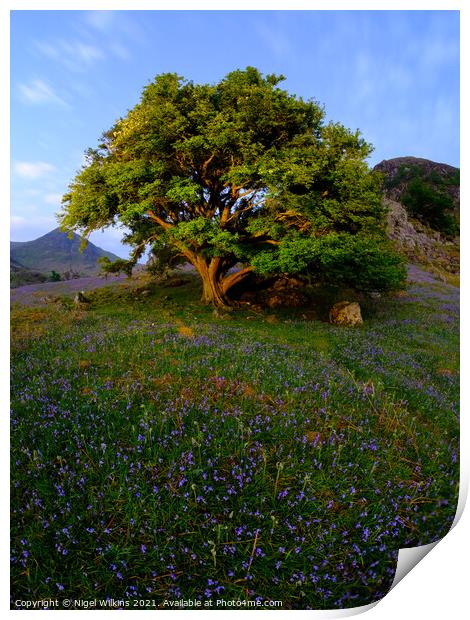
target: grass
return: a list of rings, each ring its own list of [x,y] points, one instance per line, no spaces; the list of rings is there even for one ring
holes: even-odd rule
[[[284,609],[325,609],[363,605],[383,597],[393,581],[398,547],[427,544],[444,536],[452,523],[458,495],[458,302],[456,290],[443,283],[416,285],[405,296],[369,301],[363,308],[365,323],[362,328],[339,328],[320,321],[303,321],[301,312],[278,312],[275,317],[240,309],[219,319],[198,303],[198,283],[191,279],[177,288],[146,286],[150,293],[143,297],[139,288],[122,286],[93,292],[89,308],[75,311],[69,299],[40,308],[15,307],[12,312],[12,600],[64,597],[80,599],[149,599],[157,608],[169,599],[282,601]]]

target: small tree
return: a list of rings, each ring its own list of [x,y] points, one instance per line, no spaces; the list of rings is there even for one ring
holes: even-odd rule
[[[228,291],[252,271],[268,274],[308,274],[319,281],[339,276],[349,286],[385,290],[399,286],[405,276],[401,260],[386,243],[378,175],[370,171],[365,161],[372,149],[357,132],[351,132],[338,123],[324,124],[324,110],[314,101],[305,101],[278,87],[284,76],[263,75],[250,67],[230,73],[216,85],[197,85],[174,74],[162,74],[145,88],[140,102],[104,134],[98,149],[88,151],[86,164],[77,175],[64,199],[60,221],[63,229],[80,231],[85,237],[97,229],[119,222],[130,230],[123,240],[134,248],[134,261],[152,244],[171,247],[193,265],[203,279],[202,301],[218,306],[232,303]],[[341,271],[342,260],[347,260],[348,269]]]
[[[135,262],[123,259],[117,259],[112,261],[106,256],[102,256],[96,261],[100,264],[101,272],[107,276],[109,274],[116,274],[125,273],[128,278],[132,277],[132,272]]]
[[[445,190],[437,189],[443,182],[436,183],[437,187],[435,187],[421,178],[418,177],[411,180],[406,190],[402,197],[402,202],[407,208],[410,214],[420,220],[424,223],[450,237],[455,236],[460,231],[455,217],[453,213],[454,205],[451,197]]]
[[[147,270],[151,275],[163,278],[168,277],[169,271],[179,265],[183,264],[186,260],[184,256],[178,252],[178,251],[173,245],[154,243],[151,248],[146,266]]]
[[[50,275],[49,277],[49,281],[52,282],[56,282],[61,281],[61,277],[60,274],[53,270],[52,270]]]

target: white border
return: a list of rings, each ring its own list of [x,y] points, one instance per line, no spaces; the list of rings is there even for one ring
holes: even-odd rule
[[[368,617],[386,620],[405,614],[406,618],[418,617],[460,619],[469,608],[467,600],[468,568],[466,551],[470,550],[470,517],[468,509],[462,515],[460,521],[429,555],[419,562],[421,566],[402,581],[377,605],[341,611],[292,611],[293,614],[312,614],[317,618],[345,617],[368,610]],[[5,49],[0,62],[3,76],[9,76],[9,10],[94,10],[98,9],[133,10],[326,10],[461,10],[462,78],[468,74],[469,45],[465,42],[469,32],[466,6],[463,1],[437,1],[397,0],[393,2],[349,1],[312,2],[295,0],[248,1],[228,2],[173,0],[170,6],[166,2],[134,0],[73,1],[65,5],[57,0],[40,2],[12,0],[2,3],[0,9],[0,40]],[[8,392],[9,360],[9,330],[8,326],[9,284],[6,267],[9,237],[8,223],[0,229],[2,258],[1,291],[5,296],[1,305],[4,353],[1,357],[1,388],[5,403]],[[9,98],[4,95],[0,100],[2,107],[2,129],[1,172],[4,191],[4,211],[9,202]],[[469,465],[469,424],[464,417],[461,424],[461,481],[462,491],[458,511],[461,515],[467,493]],[[12,615],[18,612],[9,610],[9,559],[5,552],[1,560],[0,607]],[[5,444],[0,457],[3,489],[8,489],[8,415],[1,418],[2,429],[1,440]],[[467,250],[464,242],[462,248],[462,316],[469,316],[467,288]],[[462,178],[462,222],[465,241],[467,217],[465,211],[468,184],[464,174]],[[462,79],[462,108],[468,109],[467,80]],[[4,510],[1,515],[2,531],[7,538],[9,529],[8,516]],[[468,350],[468,334],[466,328],[462,332],[462,351]],[[462,403],[469,403],[467,387],[462,381]],[[413,550],[406,550],[400,557],[407,556],[408,569],[415,564],[408,559],[414,554]],[[468,122],[462,114],[462,136],[468,136]],[[466,170],[466,149],[462,149],[461,167]],[[256,613],[280,615],[285,612],[270,611]],[[9,92],[9,77],[2,92]],[[8,496],[2,504],[7,509]],[[160,610],[159,615],[173,612]],[[69,612],[60,611],[54,613],[65,614]]]

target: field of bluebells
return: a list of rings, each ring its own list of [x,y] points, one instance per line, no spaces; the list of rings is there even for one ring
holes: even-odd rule
[[[33,307],[16,306],[12,309],[12,464],[12,600],[65,597],[79,599],[146,599],[157,607],[179,599],[261,601],[282,601],[284,609],[326,609],[364,605],[385,596],[394,577],[398,547],[427,544],[444,536],[452,524],[458,495],[458,289],[432,279],[413,284],[404,295],[371,301],[363,309],[363,328],[341,328],[286,312],[274,317],[240,310],[220,319],[198,304],[196,283],[169,291],[156,287],[145,299],[123,286],[94,292],[89,309],[76,311],[65,297],[62,303]]]

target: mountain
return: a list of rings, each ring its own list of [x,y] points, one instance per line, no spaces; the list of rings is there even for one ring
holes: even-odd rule
[[[81,237],[74,233],[70,240],[67,234],[57,228],[34,241],[20,242],[10,242],[10,255],[13,269],[23,268],[49,274],[53,271],[61,274],[67,271],[72,271],[84,275],[93,275],[99,271],[98,258],[106,256],[113,261],[119,258],[114,253],[108,252],[89,242],[83,252],[80,252]]]
[[[439,163],[426,159],[408,156],[381,161],[373,169],[379,171],[384,175],[384,188],[386,196],[392,200],[399,202],[404,193],[406,193],[410,183],[416,177],[427,180],[433,187],[438,188],[445,187],[446,191],[452,199],[454,205],[458,210],[460,197],[460,169],[444,163]]]

